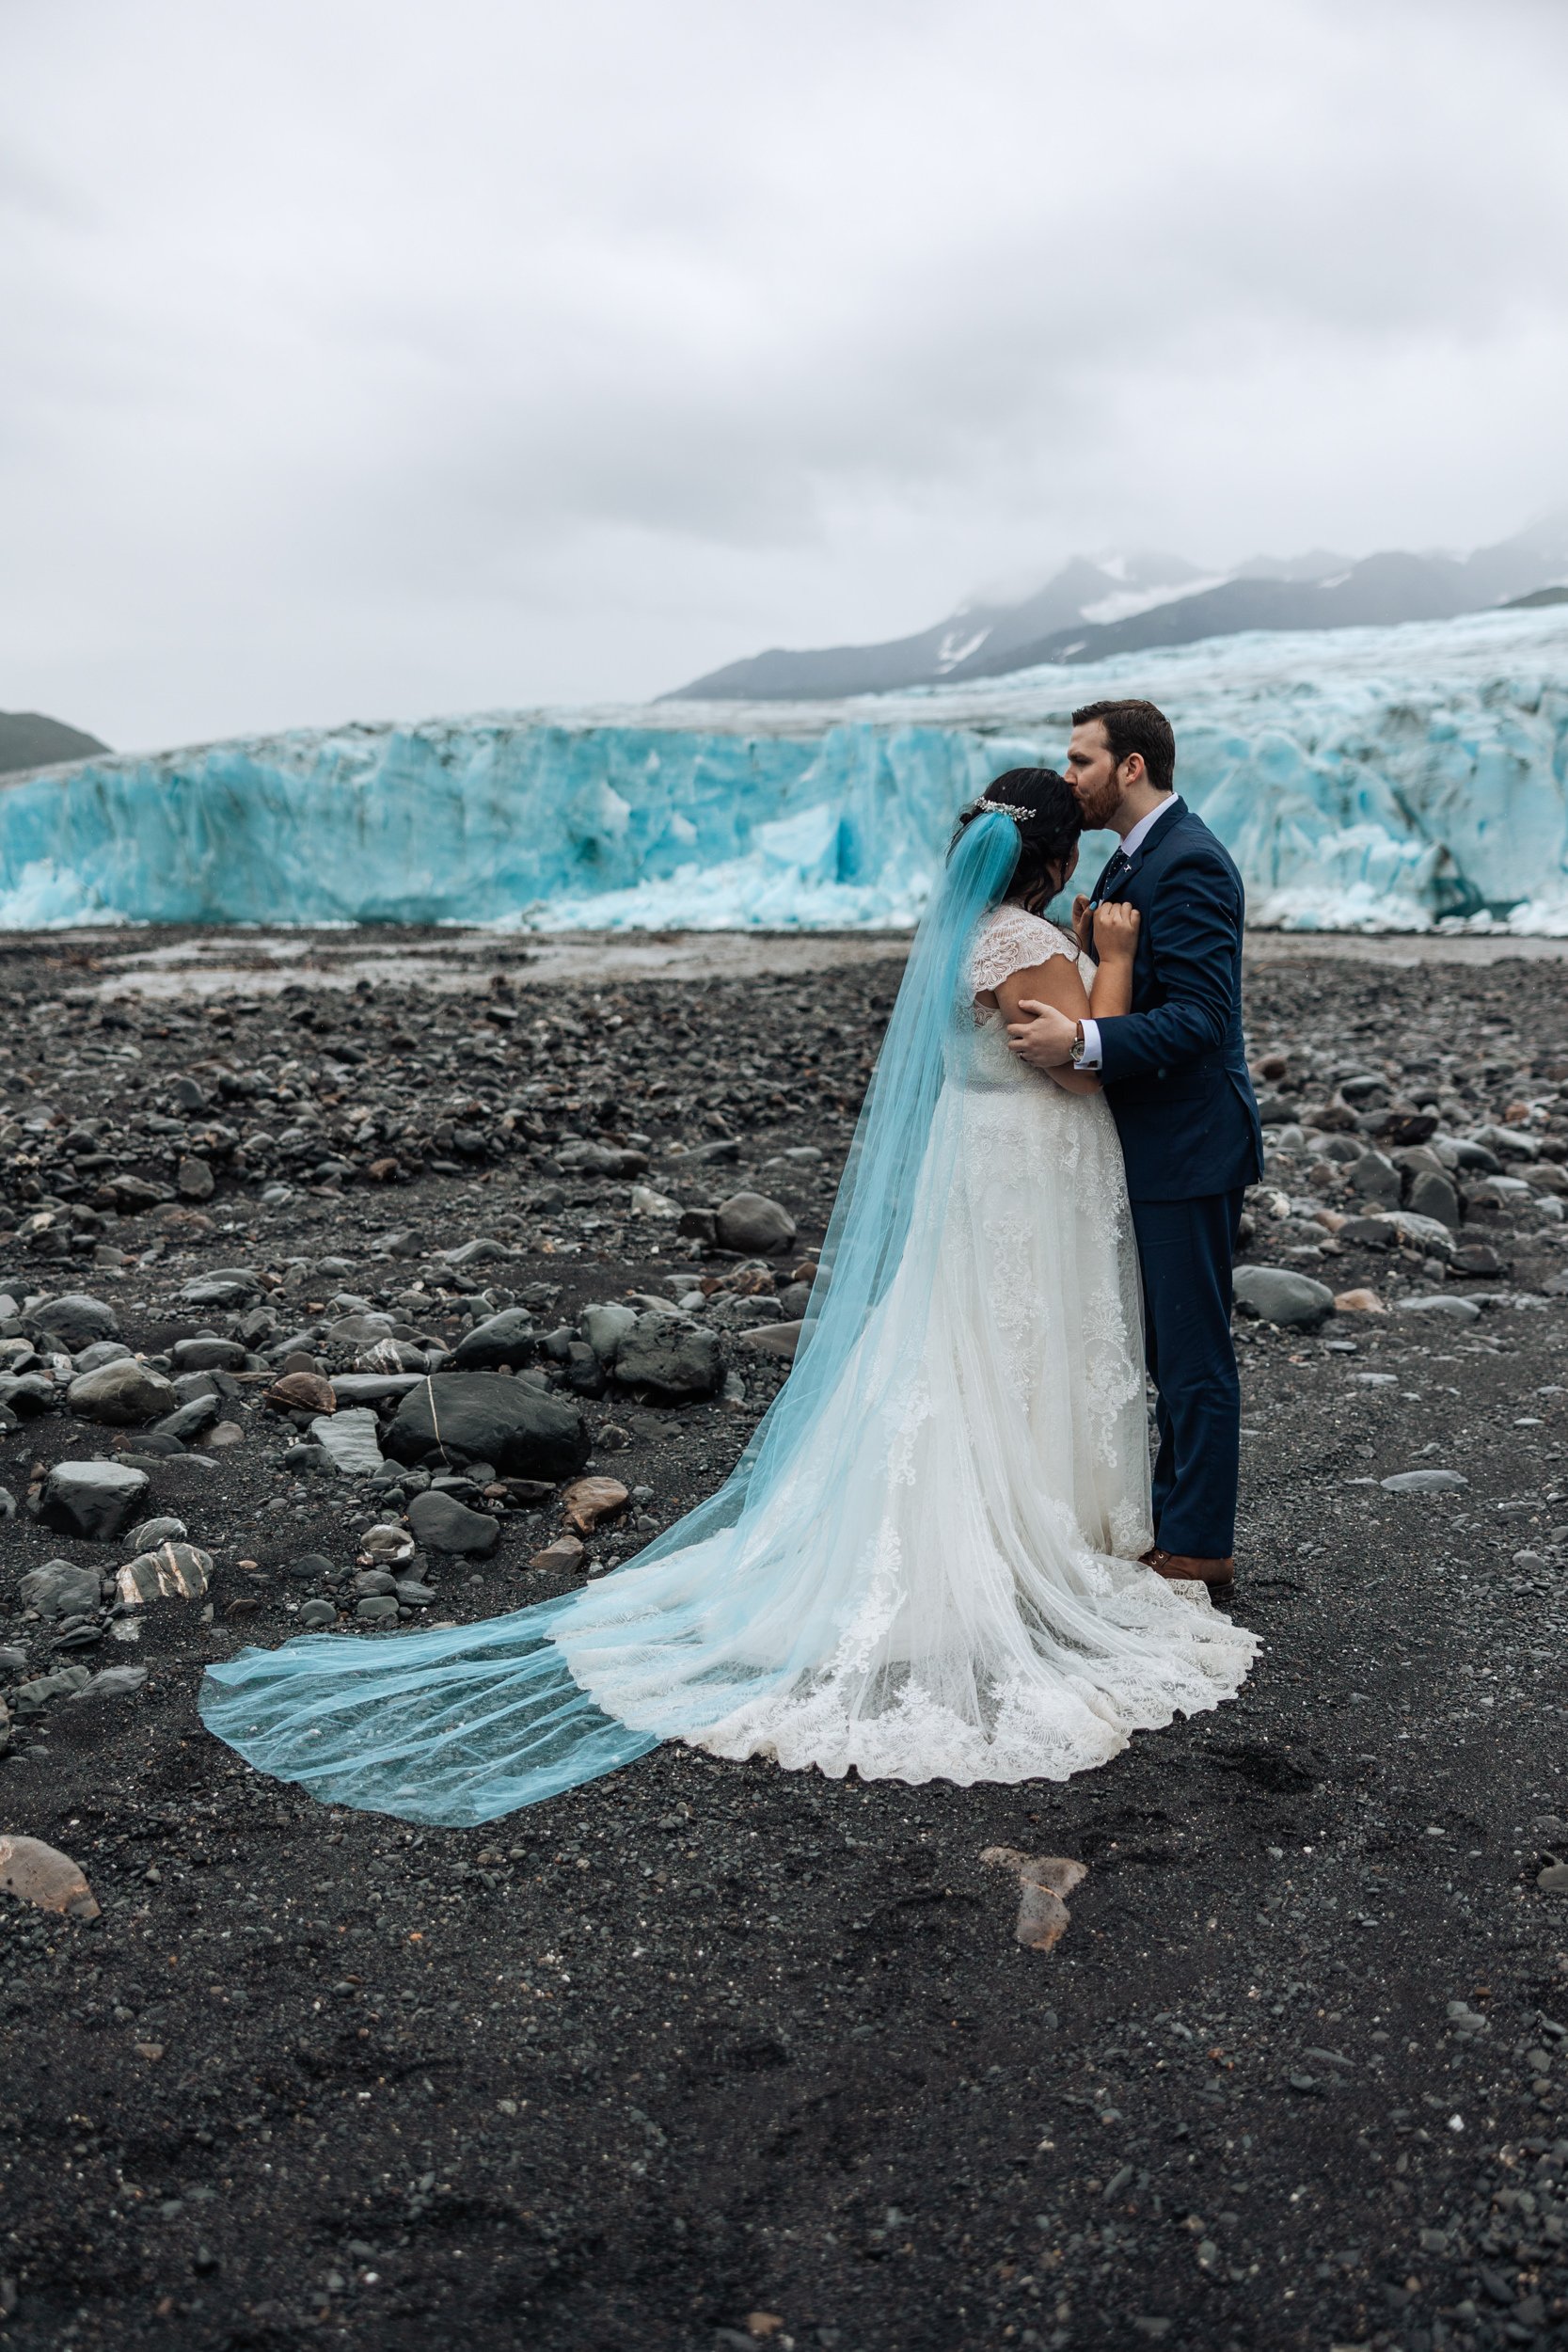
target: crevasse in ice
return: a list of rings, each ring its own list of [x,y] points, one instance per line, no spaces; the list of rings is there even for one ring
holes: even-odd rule
[[[0,781],[0,928],[28,929],[117,920],[191,923],[463,922],[535,928],[895,927],[916,917],[956,810],[1005,766],[1062,759],[1071,706],[1106,693],[1147,693],[1163,703],[1179,729],[1180,788],[1230,847],[1245,876],[1253,922],[1282,927],[1422,929],[1444,919],[1568,934],[1568,608],[1388,629],[1242,637],[1069,669],[824,705],[660,705],[634,709],[497,714],[416,724],[300,732],[152,755],[110,755]],[[1108,845],[1085,842],[1085,871]]]

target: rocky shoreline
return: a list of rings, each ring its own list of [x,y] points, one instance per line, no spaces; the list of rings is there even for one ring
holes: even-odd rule
[[[23,2345],[541,2344],[923,2347],[1568,2344],[1568,1689],[1561,1646],[1568,1591],[1568,1008],[1554,962],[1382,966],[1275,952],[1249,972],[1249,1039],[1271,1143],[1237,1289],[1245,1406],[1241,1614],[1265,1637],[1264,1660],[1236,1706],[1151,1738],[1067,1788],[859,1787],[668,1751],[556,1804],[465,1834],[319,1809],[240,1767],[194,1715],[204,1663],[312,1624],[364,1631],[486,1617],[609,1571],[721,1481],[779,1386],[899,961],[899,950],[744,976],[537,979],[516,944],[472,953],[457,984],[226,985],[194,1000],[103,984],[106,947],[39,938],[0,943],[0,1581],[4,1832],[57,1849],[85,1873],[98,1915],[1,1905],[8,2180],[2,2340]],[[1087,1864],[1056,1949],[1023,1949],[993,1848]]]

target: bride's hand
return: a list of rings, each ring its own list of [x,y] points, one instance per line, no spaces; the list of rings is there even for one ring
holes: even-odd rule
[[[1141,918],[1137,910],[1122,902],[1107,900],[1093,913],[1093,931],[1095,949],[1101,962],[1119,958],[1131,960],[1135,952]]]
[[[1089,898],[1082,893],[1075,897],[1072,907],[1072,929],[1081,953],[1090,952],[1093,945],[1093,928]]]

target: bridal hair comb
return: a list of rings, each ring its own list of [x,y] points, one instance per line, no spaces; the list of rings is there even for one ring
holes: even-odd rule
[[[973,804],[970,814],[974,815],[991,813],[1002,814],[1010,818],[1021,826],[1028,820],[1033,812],[1025,808],[982,797]]]

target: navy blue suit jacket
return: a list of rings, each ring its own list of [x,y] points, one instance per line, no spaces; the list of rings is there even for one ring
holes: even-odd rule
[[[1245,895],[1240,875],[1225,847],[1179,797],[1133,854],[1129,868],[1112,880],[1115,857],[1101,875],[1092,897],[1128,902],[1142,914],[1134,964],[1132,1011],[1099,1023],[1103,1089],[1120,1136],[1132,1200],[1174,1200],[1225,1193],[1258,1181],[1262,1171],[1262,1136],[1244,1057],[1242,1016],[1242,957]]]

